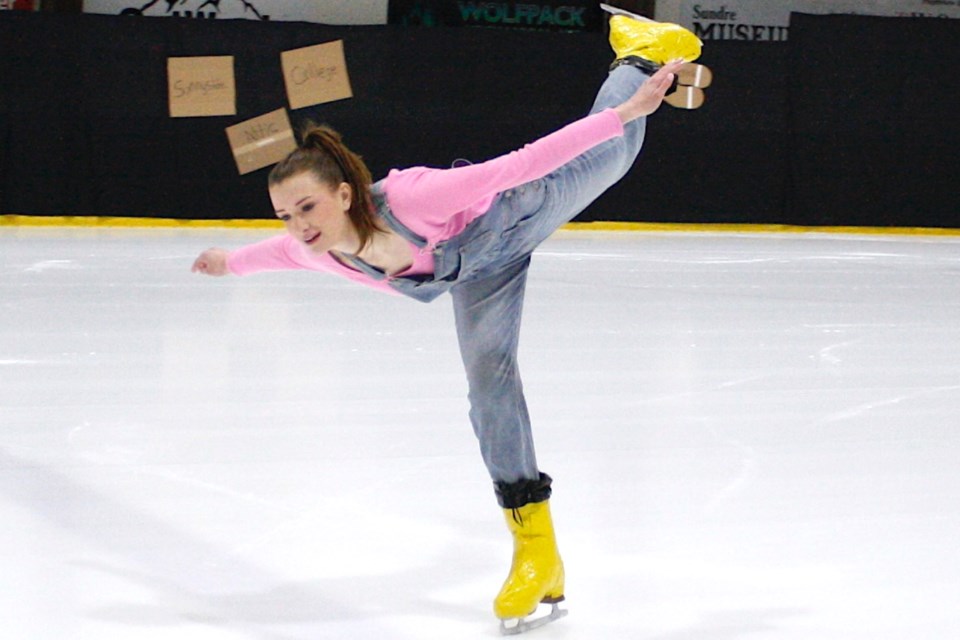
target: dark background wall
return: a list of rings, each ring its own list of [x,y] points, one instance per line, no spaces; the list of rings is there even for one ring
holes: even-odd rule
[[[960,85],[957,81],[960,70],[960,21],[943,19],[906,19],[859,17],[795,16],[790,29],[788,115],[790,141],[786,215],[789,219],[824,225],[836,220],[855,225],[910,225],[960,227]]]
[[[291,112],[294,126],[308,118],[332,124],[380,177],[390,168],[419,164],[447,166],[456,158],[479,160],[513,149],[585,113],[611,59],[602,33],[566,33],[478,28],[332,27],[314,24],[4,12],[0,14],[0,214],[144,216],[203,219],[270,217],[264,170],[239,177],[223,130],[227,126],[287,105],[279,63],[281,51],[343,38],[355,98]],[[958,165],[960,93],[953,79],[960,62],[960,21],[794,15],[789,43],[708,42],[702,59],[717,75],[703,108],[689,113],[665,106],[651,118],[645,150],[634,170],[581,217],[585,220],[823,224],[836,225],[960,226]],[[203,55],[235,55],[238,114],[230,117],[172,119],[167,116],[166,58]]]

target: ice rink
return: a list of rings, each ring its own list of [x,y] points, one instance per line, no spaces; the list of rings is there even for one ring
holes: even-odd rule
[[[425,305],[315,273],[295,272],[215,279],[190,273],[193,257],[209,245],[231,248],[271,235],[270,229],[0,227],[0,635],[9,640],[186,640],[455,639],[500,637],[490,604],[509,568],[512,545],[470,429],[449,297]],[[520,360],[543,469],[554,477],[553,513],[567,572],[567,618],[530,634],[528,638],[682,640],[956,640],[960,628],[960,236],[562,231],[541,246],[530,274]]]

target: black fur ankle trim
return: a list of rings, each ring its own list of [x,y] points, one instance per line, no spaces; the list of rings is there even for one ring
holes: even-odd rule
[[[617,67],[624,65],[628,65],[636,67],[648,75],[652,75],[663,66],[637,56],[627,56],[616,60],[610,66],[611,71]]]
[[[542,472],[537,480],[525,479],[518,482],[509,484],[501,482],[494,483],[498,504],[505,509],[518,509],[528,504],[543,502],[549,499],[552,493],[551,485],[553,479],[548,475]]]

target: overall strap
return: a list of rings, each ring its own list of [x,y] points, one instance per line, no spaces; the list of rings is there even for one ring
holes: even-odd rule
[[[399,221],[391,209],[387,201],[385,193],[383,189],[383,181],[378,181],[371,186],[371,194],[377,215],[386,222],[389,227],[400,236],[413,244],[419,249],[424,249],[428,244],[427,239],[412,231]]]
[[[371,197],[377,215],[396,233],[420,249],[427,248],[428,241],[408,228],[400,222],[392,211],[387,201],[381,181],[371,185]],[[343,257],[355,268],[373,279],[379,281],[387,279],[386,274],[378,268],[374,267],[355,255],[343,253]]]

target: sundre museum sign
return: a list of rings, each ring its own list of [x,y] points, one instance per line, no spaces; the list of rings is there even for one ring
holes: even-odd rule
[[[960,0],[768,0],[761,2],[754,0],[658,0],[656,7],[656,19],[684,25],[704,40],[784,41],[788,36],[791,12],[814,14],[853,14],[901,17],[960,18]]]

